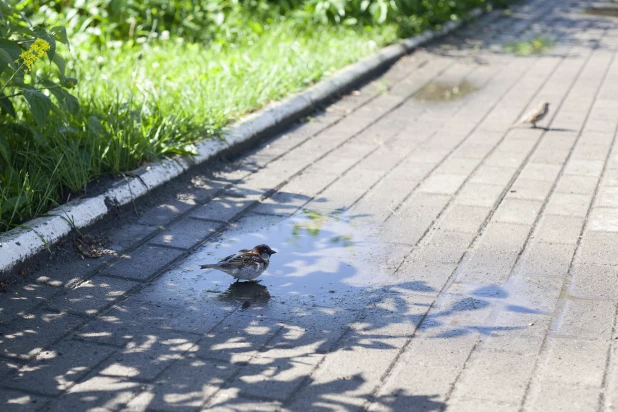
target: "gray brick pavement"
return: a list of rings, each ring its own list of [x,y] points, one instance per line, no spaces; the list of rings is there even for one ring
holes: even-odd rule
[[[45,264],[31,276],[37,281],[0,299],[0,402],[3,410],[292,410],[612,411],[618,404],[618,347],[616,342],[618,270],[618,152],[615,145],[618,30],[611,20],[581,13],[588,3],[552,0],[521,3],[509,17],[497,12],[404,58],[379,78],[231,163],[193,172],[185,189],[157,200],[138,217],[109,232],[111,253],[100,260]],[[260,283],[234,283],[226,275],[197,268],[243,247],[266,242],[279,251]],[[522,57],[502,52],[504,43],[529,39],[542,33],[556,39],[556,46],[545,54]],[[539,100],[551,101],[551,110],[541,129],[508,127]],[[460,99],[432,101],[426,97],[436,85],[456,86],[466,80],[479,89]]]

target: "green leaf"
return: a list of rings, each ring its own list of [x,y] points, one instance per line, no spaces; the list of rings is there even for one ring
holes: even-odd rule
[[[69,49],[70,51],[70,45],[67,34],[66,29],[64,26],[56,26],[52,28],[51,27],[50,31],[58,42],[65,44]]]
[[[12,103],[10,99],[2,92],[0,96],[0,108],[3,113],[7,113],[8,114],[14,118],[16,118],[16,112]]]
[[[39,38],[48,42],[50,46],[50,48],[47,52],[48,57],[51,63],[55,55],[56,49],[56,41],[53,34],[43,28],[36,27],[33,31],[37,38]]]
[[[53,58],[53,61],[56,65],[60,71],[62,79],[63,78],[65,77],[65,72],[66,64],[62,56],[61,55],[56,53]]]
[[[100,136],[104,134],[105,130],[99,119],[95,116],[89,116],[87,122],[87,127],[88,131],[91,136]]]
[[[52,104],[50,98],[39,91],[35,90],[22,89],[23,95],[30,107],[30,110],[33,116],[35,121],[40,127],[44,126],[49,116],[50,111]]]
[[[5,161],[6,165],[10,167],[11,163],[10,154],[10,148],[8,143],[4,137],[0,135],[0,157]]]
[[[15,70],[17,67],[14,62],[14,61],[6,50],[0,48],[0,74],[9,66]]]
[[[61,84],[62,86],[70,89],[74,88],[77,84],[78,83],[78,79],[74,78],[66,78],[66,77],[61,80]]]
[[[22,54],[22,48],[15,42],[11,40],[0,38],[0,48],[1,48],[6,51],[14,62],[17,61],[20,57],[21,52]]]
[[[73,115],[77,115],[79,111],[79,103],[76,97],[72,95],[57,84],[48,80],[46,80],[41,82],[56,98],[61,108]]]

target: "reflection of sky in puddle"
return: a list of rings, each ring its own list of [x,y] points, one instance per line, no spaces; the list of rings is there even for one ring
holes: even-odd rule
[[[215,297],[216,302],[250,300],[264,303],[271,300],[292,302],[297,299],[301,304],[352,307],[363,302],[362,296],[369,296],[375,286],[380,286],[386,283],[394,268],[388,265],[388,245],[377,242],[376,238],[379,228],[355,223],[344,216],[305,211],[300,215],[287,218],[258,215],[248,216],[242,219],[216,239],[209,242],[197,250],[176,268],[165,274],[161,280],[152,285],[150,293],[159,294],[163,297],[173,295],[184,300],[206,303]],[[229,286],[236,280],[227,274],[214,270],[199,270],[199,264],[215,262],[243,248],[250,248],[261,243],[266,243],[278,253],[272,256],[269,268],[258,280],[267,290],[245,286],[239,287]],[[251,298],[255,293],[258,299]]]

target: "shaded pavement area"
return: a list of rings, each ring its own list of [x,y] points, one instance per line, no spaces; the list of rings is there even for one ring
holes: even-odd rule
[[[496,11],[399,61],[388,72],[290,130],[228,164],[201,167],[157,195],[156,202],[122,213],[132,215],[88,232],[107,238],[108,253],[98,259],[81,259],[71,250],[33,268],[22,283],[0,297],[0,410],[36,410],[391,411],[612,411],[618,409],[618,334],[615,329],[618,294],[618,152],[615,143],[618,124],[618,19],[583,12],[592,2],[540,0],[520,4],[510,13]],[[236,283],[227,275],[198,267],[262,242],[278,251],[259,283]],[[540,101],[550,101],[550,112],[537,129],[509,126]],[[508,46],[542,38],[553,46],[541,54],[522,56],[507,52]]]

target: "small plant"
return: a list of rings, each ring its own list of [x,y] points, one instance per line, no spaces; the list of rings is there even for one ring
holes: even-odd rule
[[[553,47],[555,42],[547,36],[540,35],[530,40],[513,43],[509,43],[504,46],[504,50],[509,53],[512,53],[521,56],[527,56],[537,54],[541,54],[545,52]]]
[[[61,25],[48,29],[32,26],[22,13],[4,1],[0,1],[0,108],[3,114],[17,118],[14,101],[21,98],[25,100],[35,123],[40,127],[44,126],[52,109],[60,112],[64,111],[75,115],[79,107],[77,99],[66,90],[75,86],[78,81],[73,78],[65,77],[66,62],[57,51],[57,42],[62,43],[69,46],[66,30]],[[48,72],[40,73],[34,68],[46,57],[55,64],[58,70],[55,77],[50,76]],[[55,98],[57,106],[53,104],[50,95]]]

